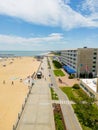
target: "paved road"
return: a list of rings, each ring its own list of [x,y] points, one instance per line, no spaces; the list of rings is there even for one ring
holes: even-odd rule
[[[47,65],[47,61],[45,57],[44,60],[44,61],[41,66],[42,67],[45,69],[41,71],[45,74],[44,75],[47,79],[46,81],[45,78],[40,79],[36,80],[35,79],[35,83],[33,87],[30,95],[26,104],[25,108],[23,112],[17,128],[16,130],[55,130],[55,125],[54,121],[53,110],[51,102],[51,96],[49,86],[48,74]]]
[[[82,130],[82,129],[74,112],[70,103],[69,104],[67,103],[63,104],[61,104],[61,107],[63,115],[67,130]],[[53,83],[53,87],[56,93],[58,94],[59,100],[67,102],[69,101],[67,97],[60,89],[57,85],[53,72],[52,68],[53,70],[53,66],[51,60],[49,59],[52,69],[50,70],[51,78],[51,82]]]

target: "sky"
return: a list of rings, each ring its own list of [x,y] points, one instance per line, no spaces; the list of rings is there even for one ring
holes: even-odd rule
[[[0,50],[33,50],[31,51],[40,50],[56,50],[73,49],[80,48],[86,46],[90,48],[92,47],[94,48],[98,48],[98,0],[4,0],[0,0]]]

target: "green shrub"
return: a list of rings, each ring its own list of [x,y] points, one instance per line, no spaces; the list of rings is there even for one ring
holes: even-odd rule
[[[75,74],[70,74],[74,77],[72,78],[75,78]]]
[[[69,77],[67,78],[72,79],[75,77],[72,73],[70,76],[69,74]]]
[[[74,109],[75,107],[75,112],[77,115],[79,119],[79,120],[81,123],[82,124],[90,128],[92,128],[92,130],[98,130],[98,126],[97,122],[98,118],[98,108],[94,107],[91,103],[90,105],[88,102],[85,104],[81,104],[83,103],[77,104],[76,103]]]
[[[93,129],[94,130],[98,130],[98,124],[96,124]]]
[[[69,79],[71,79],[75,78],[75,74],[71,74],[70,76],[69,74]]]
[[[80,88],[79,84],[74,84],[72,87],[75,89],[80,89]]]
[[[48,64],[48,69],[51,69],[51,66],[49,60],[47,60]]]
[[[57,94],[55,93],[54,92],[53,88],[50,88],[51,94],[52,101],[53,100],[58,100],[59,99]]]
[[[62,121],[62,117],[61,114],[57,113],[55,113],[54,117],[56,125],[56,130],[64,130],[64,126]]]
[[[61,63],[57,62],[59,61],[53,60],[53,63],[55,67],[59,69],[59,68],[63,68],[62,67]]]

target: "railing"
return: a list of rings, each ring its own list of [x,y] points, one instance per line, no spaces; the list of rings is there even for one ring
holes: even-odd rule
[[[13,126],[12,130],[16,130],[16,129],[18,125],[23,112],[28,99],[30,94],[31,94],[31,90],[32,90],[33,85],[32,83],[29,87],[28,85],[29,90],[26,96],[23,104],[22,105],[21,110],[18,114],[17,120],[16,121],[14,125]],[[41,62],[36,73],[34,72],[32,76],[32,79],[35,79],[36,77],[36,75],[39,70],[41,66],[41,63],[43,62]]]
[[[16,130],[17,127],[22,114],[25,107],[27,101],[32,89],[32,85],[31,87],[30,85],[29,90],[26,97],[25,96],[24,104],[23,102],[21,110],[18,114],[18,117],[15,124],[13,126],[13,130]]]

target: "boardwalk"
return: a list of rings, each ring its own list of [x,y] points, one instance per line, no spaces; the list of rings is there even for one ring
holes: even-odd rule
[[[16,130],[55,130],[54,118],[53,114],[53,110],[52,106],[51,101],[50,91],[48,86],[49,86],[48,80],[46,80],[43,78],[41,79],[35,80],[35,83],[33,87],[30,95],[27,102],[24,110],[20,120],[18,126]],[[43,61],[41,68],[42,67],[44,68],[43,72],[45,77],[46,75],[46,78],[48,74],[47,65],[46,59],[44,59],[44,63]]]

